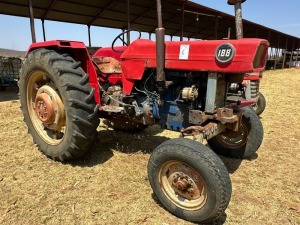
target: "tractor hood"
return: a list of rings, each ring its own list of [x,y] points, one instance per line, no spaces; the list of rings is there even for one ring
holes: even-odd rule
[[[202,40],[198,41],[173,41],[165,42],[166,51],[165,60],[165,69],[196,71],[203,71],[233,73],[244,73],[251,72],[254,70],[264,70],[269,44],[267,40],[250,38],[246,39],[232,40],[214,40],[206,41]],[[134,66],[138,71],[142,72],[146,68],[156,68],[156,46],[155,42],[148,40],[138,39],[129,46],[121,56],[122,62],[122,66],[125,71],[132,71],[129,67]],[[125,74],[132,79],[139,79],[142,74]]]

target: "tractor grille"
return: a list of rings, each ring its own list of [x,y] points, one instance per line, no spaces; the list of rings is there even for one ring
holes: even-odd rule
[[[259,88],[259,80],[255,81],[251,81],[250,84],[251,95],[251,99],[256,99],[258,98]]]
[[[208,77],[207,86],[206,102],[205,107],[205,112],[210,113],[215,113],[217,109],[218,108],[222,108],[224,105],[226,93],[226,83],[224,75],[216,73],[210,73]]]

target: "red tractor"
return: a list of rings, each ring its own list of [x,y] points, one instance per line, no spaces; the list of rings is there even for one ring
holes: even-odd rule
[[[249,157],[257,151],[263,141],[263,127],[257,115],[246,107],[253,102],[245,100],[228,100],[230,83],[242,83],[246,73],[263,70],[269,44],[267,40],[255,39],[201,41],[164,41],[164,30],[161,25],[161,17],[159,17],[159,25],[156,31],[156,42],[139,38],[127,46],[114,46],[114,40],[111,47],[99,49],[91,58],[84,43],[72,41],[50,41],[31,44],[27,52],[26,59],[21,69],[19,83],[21,107],[29,132],[37,146],[46,156],[54,160],[63,161],[80,157],[91,148],[97,135],[97,129],[99,118],[108,120],[112,127],[127,130],[141,130],[153,124],[159,124],[162,128],[178,131],[181,138],[168,140],[155,148],[148,162],[148,177],[154,192],[163,205],[173,214],[186,220],[203,223],[213,221],[225,211],[231,196],[231,182],[227,169],[219,157],[214,152],[236,158]],[[195,140],[182,138],[186,136],[193,136]],[[115,40],[124,37],[122,32]],[[211,148],[203,144],[205,139]]]

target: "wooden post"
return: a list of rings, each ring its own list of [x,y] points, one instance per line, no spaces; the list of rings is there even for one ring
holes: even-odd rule
[[[279,60],[279,53],[280,41],[281,37],[279,33],[278,38],[278,42],[277,53],[276,57],[277,56],[275,59],[275,66],[274,64],[275,70],[277,68],[277,64]]]
[[[270,43],[271,35],[271,31],[269,31],[268,36],[268,40]],[[269,61],[272,57],[272,52],[273,54],[272,50],[272,46],[270,52]]]
[[[292,67],[293,59],[294,45],[294,39],[293,42],[291,52],[290,63],[289,68],[291,68]]]
[[[278,48],[275,48],[275,57],[273,70],[277,69],[276,68],[277,62],[278,52]]]
[[[282,69],[286,68],[285,67],[286,54],[287,50],[288,41],[288,37],[286,40],[286,44],[285,49],[283,60]]]
[[[228,30],[227,38],[230,39],[231,37],[231,27],[229,27]]]
[[[298,42],[297,54],[296,59],[296,65],[298,68],[298,60],[299,52],[300,40]]]

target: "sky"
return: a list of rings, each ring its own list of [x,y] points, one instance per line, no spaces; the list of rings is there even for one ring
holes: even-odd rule
[[[248,0],[242,4],[243,16],[244,19],[248,20],[293,36],[300,37],[300,0],[288,0],[284,1],[278,0]],[[4,48],[25,51],[31,43],[30,23],[28,18],[0,15],[0,48]],[[82,41],[88,46],[88,31],[86,25],[81,25],[49,21],[45,21],[46,36],[47,40],[55,40],[53,39]],[[91,36],[92,46],[110,46],[115,36],[116,36],[121,32],[120,30],[96,27],[91,27]],[[234,7],[227,4],[227,0],[193,0],[193,2],[221,11],[229,14],[234,15]],[[38,41],[43,41],[42,25],[40,20],[35,20],[36,37]],[[148,38],[148,34],[144,34],[143,37]]]

